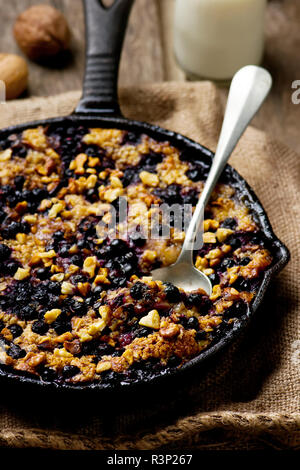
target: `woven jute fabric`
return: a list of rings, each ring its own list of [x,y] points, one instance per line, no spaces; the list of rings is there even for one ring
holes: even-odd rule
[[[28,397],[21,387],[1,388],[0,415],[0,445],[18,447],[40,447],[58,449],[220,449],[299,448],[299,375],[300,353],[299,326],[299,229],[300,225],[299,182],[300,157],[270,136],[250,126],[241,140],[230,162],[246,179],[255,191],[268,214],[275,233],[290,249],[291,261],[272,283],[264,301],[248,329],[237,341],[224,351],[204,370],[195,370],[192,380],[182,378],[169,389],[166,384],[148,393],[141,391],[132,401],[128,395],[118,395],[113,398],[95,394],[88,398],[78,393],[72,400],[63,394],[45,395],[34,392]],[[179,83],[173,82],[120,90],[121,106],[125,116],[158,124],[186,135],[213,150],[216,146],[222,118],[222,112],[216,87],[209,83]],[[0,127],[49,117],[66,115],[73,110],[80,96],[80,92],[70,92],[59,96],[22,100],[1,105]]]

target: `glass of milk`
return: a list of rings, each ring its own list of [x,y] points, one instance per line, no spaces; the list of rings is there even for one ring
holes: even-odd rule
[[[259,65],[262,59],[264,47],[264,16],[267,0],[176,0],[175,9],[174,42],[175,55],[178,63],[185,72],[189,78],[211,79],[217,81],[226,81],[231,79],[237,70],[246,65]]]

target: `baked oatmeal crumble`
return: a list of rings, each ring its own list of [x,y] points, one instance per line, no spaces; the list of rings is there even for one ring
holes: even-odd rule
[[[122,381],[135,381],[180,366],[213,344],[243,316],[254,297],[264,271],[271,265],[272,258],[259,227],[233,187],[224,181],[217,185],[205,213],[203,247],[195,252],[195,266],[209,276],[214,290],[209,298],[201,289],[188,294],[169,283],[155,282],[148,276],[152,268],[171,264],[176,261],[184,239],[184,231],[176,229],[173,219],[168,220],[171,235],[167,238],[149,239],[149,218],[157,216],[159,231],[166,222],[158,209],[160,204],[196,204],[209,168],[201,159],[178,150],[167,142],[158,142],[145,135],[137,135],[121,130],[51,125],[45,128],[28,129],[19,135],[10,135],[0,143],[0,361],[18,371],[29,373],[41,380],[73,383],[98,382],[110,384]],[[111,203],[117,211],[117,233],[111,231]],[[126,198],[128,210],[124,221],[118,213],[121,198]]]

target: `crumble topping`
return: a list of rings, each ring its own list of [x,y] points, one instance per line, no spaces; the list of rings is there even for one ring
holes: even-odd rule
[[[166,220],[159,208],[160,204],[196,205],[210,166],[201,155],[180,151],[167,142],[157,142],[145,134],[137,135],[123,130],[51,125],[45,128],[28,129],[19,135],[11,135],[0,141],[0,362],[43,380],[74,383],[99,382],[106,384],[135,381],[178,367],[215,343],[245,314],[258,289],[263,273],[272,264],[272,256],[258,225],[234,188],[226,180],[218,184],[205,211],[203,246],[194,253],[195,266],[209,276],[214,287],[210,298],[200,289],[188,294],[171,284],[152,280],[149,274],[152,268],[174,264],[180,252],[185,233],[177,228],[174,217]],[[153,217],[156,221],[156,228],[160,233],[166,224],[170,230],[169,237],[162,238],[151,237],[149,222]],[[121,216],[120,205],[123,197],[127,203],[127,212]],[[114,230],[111,204],[116,209]]]

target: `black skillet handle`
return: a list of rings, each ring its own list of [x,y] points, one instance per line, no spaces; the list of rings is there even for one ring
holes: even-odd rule
[[[86,35],[86,63],[85,74],[82,97],[75,111],[76,114],[85,114],[101,116],[106,115],[117,116],[121,115],[118,99],[117,88],[119,64],[122,47],[129,14],[134,0],[115,0],[111,7],[105,7],[101,0],[83,0],[85,9]]]

